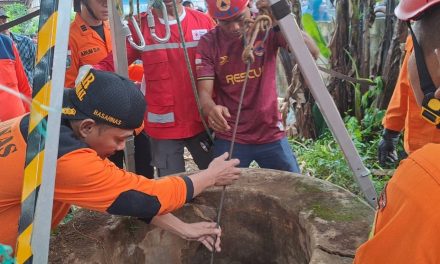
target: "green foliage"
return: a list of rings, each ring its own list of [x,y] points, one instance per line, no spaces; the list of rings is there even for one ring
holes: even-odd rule
[[[306,31],[315,42],[319,49],[321,54],[326,58],[330,58],[331,52],[329,48],[328,49],[327,44],[323,37],[321,32],[316,22],[311,14],[306,13],[302,15],[301,21],[303,25],[304,30]]]
[[[79,207],[73,206],[72,205],[68,213],[61,222],[60,224],[62,225],[66,224],[72,220],[75,214],[75,212],[79,210]]]
[[[353,173],[349,167],[339,146],[329,130],[327,129],[317,140],[305,139],[290,139],[291,144],[293,149],[297,155],[299,162],[304,174],[308,174],[321,179],[329,181],[351,191],[356,194],[361,193],[353,177]],[[377,96],[380,92],[382,82],[380,78],[375,80],[377,85],[362,96],[361,103],[364,116],[360,122],[356,117],[348,115],[344,118],[344,122],[349,134],[365,165],[368,169],[373,170],[382,169],[379,164],[377,158],[377,150],[380,139],[380,134],[382,130],[381,122],[386,111],[375,108]],[[389,177],[372,177],[375,187],[378,192],[382,190]]]
[[[25,35],[29,35],[33,33],[36,33],[38,29],[38,17],[36,17],[32,19],[22,23],[10,29],[11,32]],[[14,3],[12,4],[8,4],[3,7],[9,17],[8,20],[11,21],[23,16],[27,14],[27,8],[24,4],[18,3]]]

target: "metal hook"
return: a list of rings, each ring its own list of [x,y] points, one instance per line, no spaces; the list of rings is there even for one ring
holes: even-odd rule
[[[135,42],[131,33],[127,36],[127,39],[130,45],[135,49],[141,51],[144,49],[145,45],[145,40],[143,36],[139,26],[134,16],[130,16],[130,19],[134,27],[135,31],[136,34],[139,40],[139,45],[135,43]]]
[[[151,6],[147,11],[147,24],[150,29],[150,32],[153,39],[157,42],[161,43],[165,43],[169,41],[170,37],[170,27],[168,17],[168,15],[165,3],[161,0],[162,12],[165,26],[166,34],[165,32],[165,37],[161,38],[156,35],[155,30],[155,24],[154,17],[151,10]]]
[[[126,33],[127,39],[131,47],[132,47],[137,50],[141,51],[144,49],[145,45],[145,40],[143,36],[139,26],[133,14],[134,13],[134,9],[133,0],[129,0],[129,6],[130,10],[128,16],[133,25],[135,30],[135,34],[136,34],[139,40],[139,46],[134,40],[132,34],[128,27],[128,22],[124,20],[123,23],[124,32]],[[139,7],[139,1],[139,0],[137,2]],[[139,8],[138,9],[138,16],[139,14]]]

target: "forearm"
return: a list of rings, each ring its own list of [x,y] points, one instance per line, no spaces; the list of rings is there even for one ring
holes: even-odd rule
[[[186,227],[186,223],[182,221],[181,220],[170,213],[164,215],[156,216],[152,219],[151,224],[152,224],[167,231],[177,235],[181,237],[184,237],[183,231]]]
[[[198,173],[188,176],[191,180],[193,184],[194,191],[193,193],[193,197],[195,197],[198,195],[204,190],[209,187],[213,186],[215,183],[215,177],[214,177],[209,174],[208,170],[203,170]]]
[[[211,110],[212,108],[216,106],[216,104],[212,98],[213,97],[208,96],[204,96],[204,98],[201,97],[201,104],[203,112],[204,115],[207,116]]]
[[[205,116],[207,116],[212,108],[216,105],[212,97],[213,93],[214,80],[208,79],[201,79],[203,80],[198,80],[198,90],[201,104],[202,110]]]

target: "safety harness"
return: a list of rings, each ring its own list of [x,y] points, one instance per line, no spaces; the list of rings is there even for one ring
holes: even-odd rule
[[[432,80],[427,67],[426,62],[423,55],[423,51],[421,47],[418,42],[414,32],[409,21],[407,24],[410,30],[413,41],[414,47],[414,51],[419,78],[420,82],[420,86],[424,96],[422,103],[422,109],[421,114],[424,119],[435,126],[440,129],[440,100],[434,97],[434,95],[437,88]]]

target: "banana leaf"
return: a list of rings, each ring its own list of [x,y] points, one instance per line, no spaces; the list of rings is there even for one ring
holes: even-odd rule
[[[314,20],[312,15],[308,13],[306,13],[302,15],[302,22],[304,30],[315,42],[319,49],[321,54],[326,58],[328,59],[330,57],[331,53],[330,49],[327,47],[327,43],[323,37],[321,32],[315,20]]]

